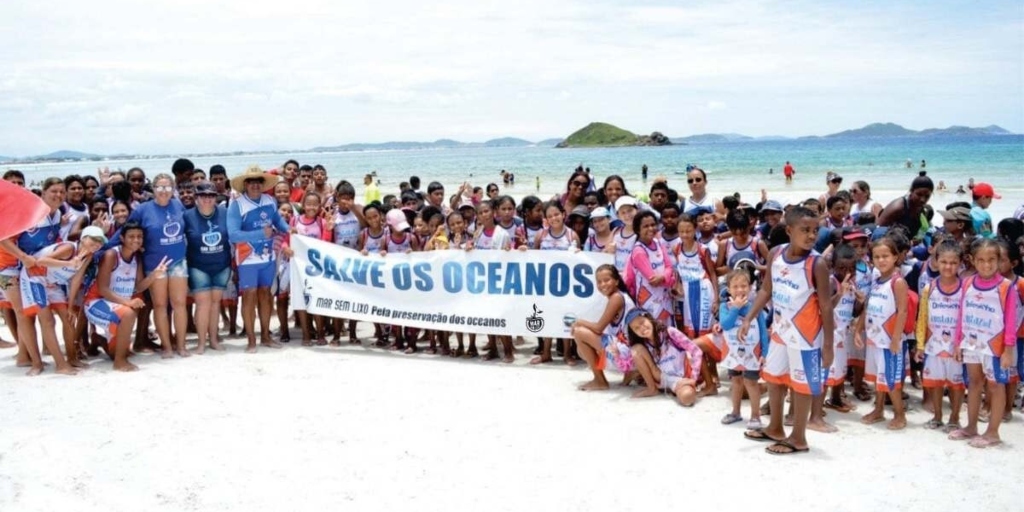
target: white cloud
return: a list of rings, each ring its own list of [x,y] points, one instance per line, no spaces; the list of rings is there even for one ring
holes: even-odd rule
[[[995,123],[1024,131],[1018,13],[1014,4],[1002,1],[963,13],[942,13],[928,7],[744,0],[709,2],[522,1],[512,5],[492,0],[424,4],[407,0],[337,4],[321,0],[201,2],[197,0],[98,0],[90,3],[44,0],[0,6],[0,38],[16,42],[0,48],[0,153],[25,155],[71,146],[91,151],[207,151],[258,147],[301,148],[347,142],[454,137],[475,141],[505,135],[536,139],[564,135],[592,120],[610,120],[639,133],[657,130],[675,135],[716,131],[796,134],[821,133],[888,118],[918,128],[934,125]]]

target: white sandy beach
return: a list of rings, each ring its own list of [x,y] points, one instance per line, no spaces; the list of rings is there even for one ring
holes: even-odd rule
[[[526,365],[534,340],[519,348],[515,366],[421,354],[412,356],[361,347],[303,348],[295,341],[281,350],[262,349],[255,356],[242,353],[242,339],[228,340],[228,351],[165,361],[154,355],[135,356],[140,372],[116,375],[105,358],[92,358],[92,368],[75,377],[23,377],[24,369],[14,367],[13,350],[0,351],[0,429],[0,510],[7,512],[41,510],[94,511],[489,510],[685,510],[694,506],[796,511],[811,506],[826,511],[905,510],[999,510],[1018,503],[1024,422],[1019,414],[1003,428],[1004,447],[977,450],[920,427],[928,419],[915,398],[907,430],[892,434],[883,425],[863,426],[857,420],[866,409],[844,415],[828,412],[841,431],[831,435],[810,433],[811,453],[777,458],[764,452],[765,444],[744,440],[742,423],[727,427],[718,422],[729,406],[725,395],[703,399],[692,409],[683,409],[665,397],[632,401],[625,389],[584,394],[575,387],[590,377],[586,368],[571,369],[560,362],[533,368]]]

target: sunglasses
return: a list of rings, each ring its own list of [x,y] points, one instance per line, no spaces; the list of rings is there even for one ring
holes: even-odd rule
[[[570,182],[571,186],[578,187],[585,187],[589,185],[589,181],[580,181],[574,180]]]
[[[860,190],[856,188],[852,188],[848,191],[852,194],[859,193],[860,191]]]
[[[703,178],[690,178],[686,180],[688,184],[700,183],[704,181]]]
[[[165,185],[163,186],[155,186],[154,189],[155,192],[171,192],[175,189],[171,186]]]
[[[844,178],[835,178],[830,181],[832,183],[842,183],[843,179]]]

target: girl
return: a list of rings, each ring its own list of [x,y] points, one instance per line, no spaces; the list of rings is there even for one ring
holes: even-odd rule
[[[625,319],[632,358],[645,384],[645,388],[633,393],[634,398],[650,397],[658,393],[659,388],[673,393],[681,405],[689,407],[696,403],[702,357],[700,349],[681,332],[658,322],[644,309],[637,307],[627,313]]]
[[[625,266],[624,281],[637,299],[637,306],[646,310],[660,323],[673,327],[672,300],[670,291],[675,283],[675,273],[669,256],[663,244],[657,237],[657,222],[654,213],[646,210],[636,215],[633,220],[633,227],[637,235],[637,240],[632,250],[630,257]]]
[[[1009,239],[1000,234],[999,242],[1001,250],[1000,273],[1011,282],[1011,288],[1018,298],[1018,304],[1016,330],[1017,334],[1017,350],[1016,359],[1009,375],[1009,381],[1006,385],[1006,407],[1002,421],[1007,422],[1012,419],[1013,400],[1016,396],[1018,384],[1020,380],[1022,357],[1024,357],[1021,350],[1022,339],[1021,334],[1024,330],[1024,279],[1015,273],[1015,269],[1020,269],[1021,251],[1017,245],[1009,243]],[[1001,228],[1006,221],[1012,219],[1005,219],[999,223]]]
[[[538,198],[532,195],[523,198],[521,205],[523,216],[523,226],[526,239],[528,243],[533,243],[544,228],[544,203]],[[535,246],[530,248],[536,249]]]
[[[633,221],[637,211],[636,200],[628,196],[623,196],[616,201],[614,209],[622,226],[613,229],[613,242],[615,249],[615,266],[622,272],[626,267],[627,262],[630,258],[637,239],[637,236],[633,226]],[[615,215],[612,215],[612,222],[615,222]]]
[[[537,234],[532,245],[539,250],[543,251],[552,250],[569,251],[578,252],[578,241],[576,233],[565,225],[564,211],[561,204],[557,201],[550,201],[544,205],[545,218],[549,227]],[[541,354],[531,359],[530,364],[538,364],[552,361],[551,352],[552,339],[548,338],[540,338],[541,348]],[[566,346],[563,350],[565,361],[570,366],[574,366],[578,363],[573,356],[570,348]],[[525,245],[519,248],[523,251],[527,250]],[[566,340],[559,340],[561,344]]]
[[[289,207],[290,213],[292,217],[298,216],[301,212],[291,203],[291,189],[290,184],[284,181],[277,182],[273,189],[273,194],[277,204],[279,206],[287,204]]]
[[[498,226],[506,230],[513,239],[513,248],[517,248],[523,245],[527,245],[534,240],[527,239],[523,224],[523,220],[515,216],[516,202],[511,196],[503,195],[498,198],[495,203],[495,221]]]
[[[137,311],[143,308],[144,304],[136,295],[144,291],[156,280],[166,279],[170,258],[165,255],[145,278],[139,260],[139,253],[142,248],[145,230],[138,222],[131,221],[121,230],[121,244],[106,251],[100,256],[98,272],[86,295],[85,310],[88,319],[107,340],[103,345],[108,354],[113,353],[113,368],[117,371],[136,371],[138,367],[128,361],[129,344]]]
[[[925,285],[920,297],[916,331],[916,358],[923,363],[923,385],[933,413],[933,418],[925,424],[925,429],[942,429],[948,433],[961,429],[959,417],[964,395],[963,365],[954,357],[953,337],[960,315],[962,282],[958,275],[962,253],[959,244],[952,240],[943,242],[932,250],[939,272],[939,277]],[[948,424],[943,425],[942,400],[945,389],[949,391],[951,410]]]
[[[872,262],[877,273],[868,296],[865,316],[867,341],[865,379],[876,384],[875,408],[861,418],[863,423],[872,424],[884,421],[884,407],[886,393],[892,401],[895,417],[887,426],[891,431],[905,428],[906,420],[902,396],[902,383],[905,375],[905,364],[902,338],[908,310],[908,285],[898,272],[899,252],[896,244],[891,238],[883,237],[872,246]],[[861,346],[864,341],[859,339],[854,342]]]
[[[999,274],[1000,247],[995,240],[981,238],[972,243],[972,260],[976,274],[965,279],[962,287],[960,316],[954,338],[954,356],[965,364],[968,390],[968,426],[950,433],[950,439],[959,440],[970,439],[970,446],[984,448],[1000,444],[999,430],[1006,399],[1005,386],[1009,381],[1009,370],[1016,360],[1016,318],[1019,299],[1015,295],[1009,280]],[[977,424],[982,405],[981,394],[986,382],[991,413],[985,434],[978,435]]]
[[[631,221],[618,216],[618,202],[621,198],[628,197],[632,199],[625,186],[624,181],[619,175],[610,175],[605,179],[604,184],[601,190],[604,200],[603,206],[611,208],[613,227],[629,226]],[[635,198],[632,202],[633,206],[636,207]]]
[[[579,319],[572,326],[572,335],[577,344],[580,354],[587,363],[593,374],[593,380],[578,387],[584,391],[609,389],[609,384],[603,372],[609,359],[616,367],[626,375],[633,370],[631,352],[623,328],[623,317],[635,306],[617,269],[613,265],[605,264],[598,267],[595,273],[596,284],[599,291],[609,299],[606,307],[597,323]]]
[[[290,233],[279,232],[274,234],[273,249],[276,256],[276,278],[272,287],[276,300],[276,308],[279,324],[279,341],[285,343],[290,342],[290,335],[288,329],[288,316],[290,289],[290,260],[292,253],[290,246]],[[290,232],[294,227],[293,206],[291,202],[278,204],[278,213],[285,224],[290,226]]]
[[[80,229],[75,230],[80,220],[87,221],[90,216],[89,205],[84,202],[84,182],[82,178],[76,175],[71,175],[64,178],[64,183],[66,191],[66,199],[61,208],[62,215],[61,240],[66,241],[77,241]],[[76,231],[75,236],[71,236],[72,231]]]
[[[591,230],[583,246],[583,250],[589,252],[597,252],[612,253],[615,251],[614,236],[610,226],[610,213],[605,207],[597,207],[590,213],[591,221]]]
[[[718,313],[718,299],[719,295],[717,279],[713,278],[715,267],[709,253],[696,239],[697,224],[694,218],[687,214],[680,214],[677,227],[680,242],[673,254],[675,262],[674,269],[680,280],[673,290],[676,300],[676,324],[690,339],[695,339],[708,333]]]
[[[854,272],[855,293],[859,301],[866,303],[867,296],[871,289],[874,273],[868,257],[869,235],[867,231],[859,228],[848,228],[843,237],[843,241],[854,249],[856,261]],[[853,395],[860,401],[870,400],[871,396],[864,379],[865,375],[865,368],[866,350],[863,343],[855,343],[848,348],[848,366],[852,368],[851,375],[851,382],[853,389]],[[860,320],[853,325],[854,335],[864,339],[864,322]]]
[[[322,198],[315,192],[306,192],[302,200],[302,215],[291,218],[291,232],[297,234],[321,240],[329,241],[331,237],[331,232],[324,217],[326,213],[322,206]],[[311,315],[309,319],[305,310],[297,310],[302,331],[302,346],[312,346],[311,326],[317,337],[317,345],[322,346],[328,344],[325,337],[326,325],[326,319],[319,315]],[[287,309],[278,307],[278,314],[283,336],[287,334]],[[340,346],[341,330],[336,330],[331,345]]]
[[[856,260],[856,251],[849,244],[840,244],[831,254],[832,271],[831,281],[833,312],[835,329],[834,340],[834,358],[827,377],[826,385],[830,387],[831,396],[825,400],[823,406],[843,413],[853,411],[853,406],[845,399],[843,391],[847,374],[848,360],[847,347],[853,342],[853,328],[854,318],[859,317],[864,305],[863,296],[858,296],[854,279]]]
[[[444,247],[438,247],[436,241],[433,248],[427,250],[440,250],[444,249],[457,250],[465,250],[470,243],[471,239],[471,235],[467,232],[465,219],[462,213],[456,211],[448,215],[447,222],[447,230],[443,239]],[[472,353],[466,353],[464,345],[464,333],[460,332],[455,332],[458,345],[457,349],[449,354],[453,357],[474,357],[477,355],[475,347],[476,333],[467,333],[472,347]],[[447,333],[443,333],[445,345],[447,342]]]
[[[383,225],[383,214],[379,203],[373,202],[363,207],[362,215],[365,220],[366,226],[358,235],[357,248],[364,256],[372,252],[386,256],[387,252],[388,229]],[[375,347],[387,347],[387,340],[382,325],[375,323]],[[356,337],[356,330],[357,322],[353,319],[348,320],[350,341]]]
[[[498,203],[501,199],[481,202],[477,209],[477,230],[472,240],[466,247],[467,252],[475,249],[484,250],[510,250],[513,244],[510,234],[504,229],[497,226],[494,215]],[[510,363],[514,362],[514,348],[510,336],[502,336],[488,335],[488,342],[486,359],[495,359],[499,357],[497,351],[497,342],[502,342],[504,354],[503,362]],[[476,348],[473,338],[470,339],[469,353],[471,357],[476,355]]]
[[[393,209],[387,212],[386,218],[388,226],[388,234],[385,245],[385,254],[391,254],[398,253],[407,254],[420,249],[418,241],[412,232],[406,210]],[[417,352],[416,341],[418,330],[397,325],[390,325],[389,330],[395,334],[395,342],[387,348],[394,350],[404,350],[407,355]]]
[[[766,325],[766,314],[763,310],[758,313],[756,319],[756,332],[748,336],[741,342],[737,336],[738,320],[746,317],[751,308],[750,298],[752,287],[749,272],[738,269],[730,272],[725,279],[729,297],[723,300],[721,324],[722,333],[726,341],[723,352],[723,363],[726,367],[731,381],[730,393],[733,410],[722,418],[721,423],[727,425],[742,421],[740,410],[744,389],[749,397],[751,412],[746,429],[751,430],[761,429],[760,412],[760,387],[758,383],[761,357],[767,354],[769,337]]]

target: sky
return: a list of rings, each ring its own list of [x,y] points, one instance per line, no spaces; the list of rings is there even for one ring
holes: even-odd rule
[[[661,132],[674,137],[703,133],[798,136],[827,134],[876,122],[894,122],[913,129],[997,124],[1016,133],[1024,132],[1024,10],[1017,1],[775,1],[727,0],[655,1],[565,0],[381,1],[95,0],[91,1],[5,0],[0,10],[0,155],[21,157],[65,149],[105,154],[197,153],[218,151],[303,149],[357,142],[451,139],[476,142],[506,136],[535,140],[566,136],[591,121],[608,122],[638,133]]]

